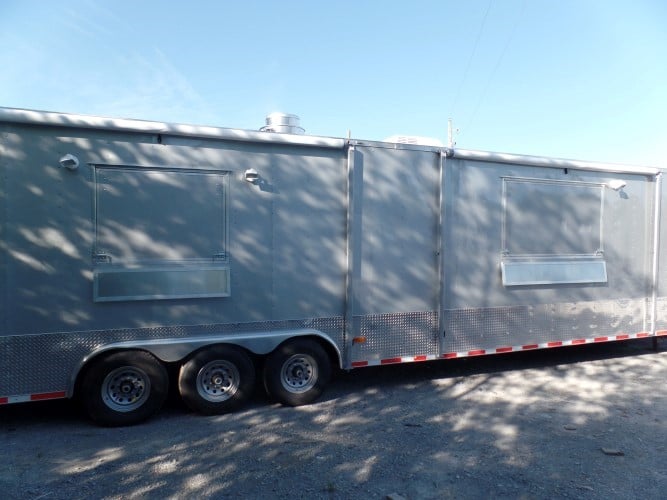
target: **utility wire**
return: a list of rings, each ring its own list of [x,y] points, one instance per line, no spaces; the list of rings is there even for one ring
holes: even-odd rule
[[[462,89],[465,82],[478,46],[479,41],[481,38],[492,2],[492,0],[489,0],[478,31],[474,44],[466,65],[463,75],[461,79],[451,107],[451,110],[450,117],[456,109],[461,92]]]
[[[472,113],[465,127],[466,130],[471,126],[478,112],[481,105],[485,98],[491,83],[495,74],[499,68],[518,28],[520,22],[524,15],[527,3],[527,0],[524,0],[522,7],[515,21],[513,26],[493,69],[490,73],[486,83],[483,89]]]

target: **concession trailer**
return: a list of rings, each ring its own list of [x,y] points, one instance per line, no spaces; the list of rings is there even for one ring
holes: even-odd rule
[[[129,425],[158,411],[172,382],[190,408],[208,415],[237,409],[260,383],[274,399],[288,405],[304,405],[318,398],[334,367],[347,370],[376,365],[446,359],[640,338],[667,336],[667,265],[660,265],[667,247],[667,202],[660,169],[465,150],[411,140],[381,142],[305,135],[293,115],[270,115],[264,128],[254,131],[0,108],[0,404],[78,397],[92,419],[103,425]]]

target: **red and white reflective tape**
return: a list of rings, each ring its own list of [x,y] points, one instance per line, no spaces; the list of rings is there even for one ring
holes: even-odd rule
[[[354,361],[350,364],[354,368],[370,366],[385,365],[403,363],[408,363],[428,361],[439,359],[439,357],[435,355],[419,355],[415,356],[406,356],[372,360]]]
[[[502,346],[490,349],[477,349],[465,351],[445,353],[439,356],[433,355],[423,355],[398,357],[369,360],[358,360],[351,363],[352,368],[402,363],[407,363],[440,359],[451,359],[504,353],[569,346],[625,340],[651,337],[652,335],[646,332],[641,332],[634,334],[619,334],[615,335],[557,341],[552,341],[541,343],[527,344],[515,346]],[[656,332],[655,336],[667,336],[667,330],[661,330]]]
[[[0,397],[0,405],[5,404],[19,403],[35,401],[39,401],[57,399],[62,399],[67,397],[66,391],[56,391],[54,392],[43,393],[39,393],[24,395],[20,395]]]

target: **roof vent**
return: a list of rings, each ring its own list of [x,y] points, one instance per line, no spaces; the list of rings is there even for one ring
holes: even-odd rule
[[[300,118],[296,115],[277,112],[267,115],[266,120],[266,125],[260,128],[260,131],[302,135],[306,132],[300,125]]]
[[[392,135],[386,138],[384,142],[403,144],[419,145],[430,146],[443,147],[444,145],[440,140],[436,138],[417,136]]]

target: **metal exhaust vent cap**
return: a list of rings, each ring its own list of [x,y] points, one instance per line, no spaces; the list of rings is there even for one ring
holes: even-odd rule
[[[267,115],[266,120],[266,125],[260,128],[260,131],[302,135],[306,132],[300,125],[300,119],[297,115],[277,112]]]

